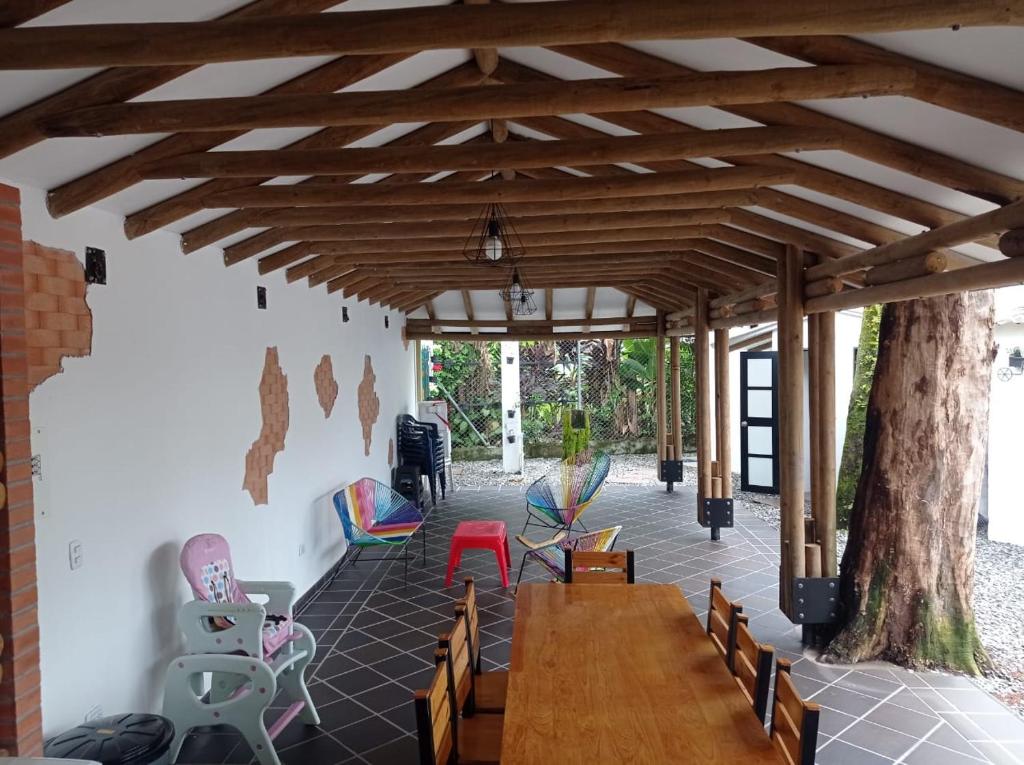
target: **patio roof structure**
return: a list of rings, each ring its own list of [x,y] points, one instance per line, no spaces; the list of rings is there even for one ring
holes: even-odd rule
[[[168,272],[141,259],[173,237],[207,306],[270,280],[283,284],[293,320],[307,306],[322,330],[326,304],[365,307],[377,332],[398,314],[404,341],[464,341],[657,337],[658,461],[664,481],[681,470],[680,342],[694,342],[696,364],[698,519],[713,534],[732,524],[729,351],[770,343],[764,324],[778,326],[782,513],[780,607],[792,623],[814,624],[796,590],[835,582],[835,313],[869,305],[1024,283],[1024,0],[805,0],[801,2],[614,0],[411,2],[400,0],[137,0],[133,3],[33,0],[0,7],[0,178],[44,198],[46,220],[33,212],[29,230],[57,228],[81,241],[75,222],[97,212],[117,216],[117,236],[135,248],[134,277],[158,291]],[[363,457],[370,457],[373,426],[382,407],[373,386],[411,377],[392,368],[375,377],[370,355],[376,336],[359,326],[367,351],[356,382]],[[465,255],[492,203],[520,249],[512,265],[473,263]],[[9,192],[0,222],[0,254],[23,247],[17,192]],[[288,391],[275,343],[307,334],[267,334],[266,386]],[[514,273],[535,294],[536,315],[522,317],[506,293]],[[329,364],[316,369],[325,418],[339,390]],[[803,437],[805,323],[809,350],[810,444]],[[35,578],[20,590],[8,581],[11,604],[35,608]],[[16,410],[28,451],[28,385],[19,383]],[[385,397],[385,420],[407,401],[396,385]],[[62,326],[41,331],[81,333],[86,322],[61,313]],[[130,334],[141,309],[103,325]],[[30,453],[10,462],[31,483]],[[91,335],[74,354],[50,347],[58,359],[89,354]],[[139,291],[121,299],[145,304],[154,294]],[[812,496],[813,518],[804,518],[805,488]],[[223,317],[189,330],[201,337]],[[804,453],[810,454],[810,486],[803,479]],[[730,339],[730,328],[762,327]],[[288,429],[287,409],[273,421]],[[218,345],[202,358],[224,356]]]

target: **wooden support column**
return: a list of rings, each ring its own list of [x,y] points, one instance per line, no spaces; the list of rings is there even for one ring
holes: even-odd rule
[[[723,498],[732,498],[731,443],[731,411],[729,361],[730,347],[728,330],[715,330],[716,407],[717,447],[717,462],[721,479],[721,488],[719,496]]]
[[[807,361],[808,435],[811,517],[812,521],[805,524],[805,562],[815,557],[821,558],[818,546],[818,529],[819,515],[822,505],[821,457],[819,447],[821,439],[821,414],[819,402],[820,384],[820,352],[819,323],[817,315],[807,316]],[[820,571],[820,564],[814,566],[806,565],[806,572]]]
[[[711,433],[711,404],[710,400],[708,298],[706,289],[698,287],[695,308],[695,335],[694,344],[697,451],[698,475],[698,502],[711,495],[712,454]]]
[[[816,526],[822,559],[821,569],[824,576],[836,576],[838,572],[836,544],[836,444],[835,381],[835,312],[824,312],[818,315],[819,368],[818,377],[819,390],[818,401],[820,423],[819,440],[815,450],[819,453],[820,471],[817,476],[820,484],[820,507],[816,515]]]
[[[803,469],[803,384],[804,374],[803,351],[803,284],[802,251],[793,245],[787,245],[785,255],[779,262],[778,292],[779,386],[778,402],[780,425],[779,441],[780,459],[781,563],[780,580],[780,606],[787,615],[793,615],[792,588],[794,579],[805,576],[804,490]]]
[[[662,478],[661,469],[663,460],[667,459],[665,417],[666,411],[665,348],[665,315],[663,311],[657,311],[657,318],[658,331],[655,341],[656,373],[656,400],[655,405],[657,452],[658,463],[657,468],[659,479]]]
[[[682,460],[682,431],[681,404],[680,369],[680,350],[678,337],[671,337],[669,341],[670,357],[671,438],[670,459],[677,460]]]

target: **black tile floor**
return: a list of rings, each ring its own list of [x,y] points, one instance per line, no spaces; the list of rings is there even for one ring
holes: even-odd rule
[[[802,693],[823,705],[817,762],[821,765],[850,765],[986,763],[1024,765],[1024,722],[965,678],[925,672],[917,673],[882,663],[852,667],[822,665],[803,655],[798,632],[777,610],[778,533],[736,503],[736,529],[722,531],[722,541],[713,543],[695,521],[694,496],[688,487],[669,495],[662,488],[610,485],[583,518],[590,529],[623,524],[617,547],[635,549],[638,580],[678,584],[700,617],[704,615],[710,576],[721,577],[728,597],[741,600],[757,637],[794,662],[793,673]],[[278,754],[285,765],[332,765],[336,763],[417,763],[412,693],[429,682],[435,637],[449,625],[454,600],[462,595],[461,577],[474,575],[479,592],[485,670],[508,667],[514,610],[513,592],[502,588],[492,553],[467,551],[452,588],[443,588],[450,534],[461,519],[499,519],[508,522],[510,536],[520,531],[525,517],[521,487],[465,489],[453,493],[432,512],[427,522],[427,561],[410,564],[408,587],[403,584],[401,562],[360,563],[345,570],[311,602],[298,619],[317,634],[318,656],[308,673],[311,692],[321,717],[321,726],[307,727],[294,720],[277,739]],[[192,735],[178,761],[190,763],[243,763],[251,760],[250,749],[229,731]],[[543,571],[529,564],[523,581],[543,581]],[[513,583],[523,549],[512,541]]]

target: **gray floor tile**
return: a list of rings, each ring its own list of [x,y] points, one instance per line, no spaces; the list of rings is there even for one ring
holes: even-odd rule
[[[893,760],[867,751],[838,740],[828,743],[818,751],[816,759],[817,765],[892,765]]]

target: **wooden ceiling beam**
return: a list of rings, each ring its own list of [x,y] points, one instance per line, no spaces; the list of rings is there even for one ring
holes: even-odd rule
[[[626,229],[721,223],[732,222],[732,211],[728,209],[696,209],[673,211],[656,211],[563,215],[542,215],[526,217],[507,216],[506,222],[517,234],[522,235],[550,232],[615,229]],[[440,237],[468,237],[473,231],[475,221],[412,222],[389,226],[377,224],[348,224],[315,226],[277,227],[284,235],[301,240],[322,241],[418,239]]]
[[[442,204],[432,205],[407,205],[304,207],[272,209],[243,209],[248,225],[295,226],[374,223],[411,224],[438,221],[475,221],[480,215],[481,205],[476,203]],[[540,202],[515,202],[502,205],[507,214],[513,218],[556,215],[622,213],[646,211],[668,211],[735,207],[761,204],[761,195],[767,189],[736,189],[712,192],[657,195],[643,197],[616,197]],[[558,178],[565,179],[565,173],[560,173]]]
[[[763,102],[721,107],[724,111],[764,125],[794,125],[828,127],[843,131],[858,146],[857,153],[863,158],[929,181],[991,201],[994,196],[1007,201],[1024,196],[1024,182],[971,164],[938,152],[867,129],[796,104]],[[605,44],[556,47],[557,52],[625,77],[661,77],[692,74],[694,70],[622,45]],[[908,208],[910,197],[892,193],[886,213],[907,216],[894,211],[900,209],[893,200],[900,200]],[[930,222],[916,221],[931,226],[943,225],[965,217],[944,210],[946,214],[942,220],[934,219]],[[876,210],[879,203],[878,194],[874,192],[874,202],[865,205]],[[915,205],[911,209],[932,209],[933,213],[943,208]],[[846,181],[846,176],[828,171],[822,172]],[[790,166],[793,161],[788,158],[779,158],[782,165]],[[836,191],[843,191],[841,183],[836,186]],[[809,182],[803,176],[800,182]],[[867,184],[870,189],[880,188]]]
[[[550,288],[544,289],[544,310],[545,318],[549,321],[553,319],[554,301],[554,291]]]
[[[280,57],[541,45],[566,45],[611,41],[870,33],[969,26],[1024,24],[1024,5],[1017,0],[812,0],[767,10],[758,0],[722,0],[695,13],[693,3],[666,3],[661,0],[582,0],[574,3],[454,5],[269,18],[175,23],[103,24],[0,30],[0,69],[50,69],[105,66],[154,66],[170,64],[200,64]]]
[[[496,47],[475,47],[472,51],[476,63],[481,72],[486,75],[490,75],[498,65],[499,55]],[[463,0],[465,5],[485,5],[489,4],[490,0]]]
[[[226,130],[207,133],[176,133],[47,192],[47,206],[51,216],[58,218],[106,198],[146,179],[145,167],[179,156],[206,156],[203,152],[244,135],[246,130]],[[405,57],[401,55],[380,56],[351,56],[331,61],[266,91],[267,96],[274,94],[332,92],[349,86],[397,63]]]
[[[422,269],[455,265],[464,265],[464,261],[451,259],[425,262],[421,259],[405,260],[380,260],[380,255],[372,255],[362,259],[357,257],[350,259],[337,256],[324,255],[310,258],[287,269],[285,280],[289,283],[308,277],[312,287],[347,269],[359,268],[417,267]],[[579,266],[593,269],[608,266],[630,265],[656,268],[675,258],[682,257],[682,253],[640,253],[619,255],[594,255],[529,259],[523,262],[527,268],[542,267],[546,263],[568,267]]]
[[[916,73],[916,82],[911,94],[914,98],[1013,130],[1024,131],[1024,92],[891,51],[850,37],[838,36],[790,36],[753,38],[745,41],[777,53],[817,65],[856,64],[872,63],[913,68]]]
[[[442,197],[447,203],[527,202],[560,201],[625,196],[643,196],[743,189],[790,183],[795,179],[792,172],[757,168],[722,168],[718,169],[699,169],[675,173],[660,173],[621,178],[575,178],[553,181],[520,180],[477,183],[453,183],[442,186],[431,183],[399,184],[388,186],[377,184],[349,185],[341,188],[306,185],[269,185],[211,194],[202,198],[204,207],[255,207],[376,205],[385,204],[437,204]]]
[[[194,70],[202,64],[195,65],[130,67],[107,69],[0,118],[0,159],[44,140],[46,136],[39,130],[38,121],[49,116],[89,106],[127,101]],[[221,19],[236,19],[315,13],[338,4],[338,0],[257,0],[224,15]],[[12,19],[31,11],[33,5],[39,8],[52,3],[47,0],[19,0],[2,6]]]
[[[632,318],[635,311],[637,299],[635,294],[626,293],[627,296],[625,314],[627,318]]]
[[[195,132],[321,126],[388,125],[398,123],[479,120],[574,113],[600,114],[609,112],[699,106],[722,106],[763,102],[905,94],[914,86],[913,70],[872,66],[844,66],[710,72],[659,78],[612,78],[422,90],[345,92],[327,94],[269,95],[135,102],[85,108],[40,120],[41,129],[51,137],[85,137],[181,131]]]
[[[716,157],[737,166],[766,166],[792,170],[798,176],[800,185],[812,190],[929,227],[934,227],[963,219],[963,215],[924,201],[829,170],[804,163],[786,156],[767,154],[761,156]],[[584,51],[562,52],[568,55],[585,56],[588,63],[615,71],[642,72],[649,66],[654,72],[691,71],[675,64],[623,46],[580,46]],[[870,224],[852,215],[773,190],[774,194],[783,196],[799,207],[808,221],[854,237]],[[692,132],[700,129],[651,112],[623,112],[603,116],[606,121],[638,133]],[[566,138],[578,138],[606,134],[561,118],[529,118],[518,122],[551,135]],[[551,77],[530,68],[503,59],[497,73],[503,80],[532,81]],[[648,168],[662,171],[685,169],[693,164],[683,161],[648,163]],[[813,115],[808,119],[816,119],[816,113],[794,105],[784,105],[790,122],[801,115]],[[867,242],[878,244],[902,238],[905,233],[879,227],[874,232],[889,231],[889,237]],[[834,119],[827,123],[839,129],[850,124]],[[994,241],[985,241],[986,246],[995,246]]]
[[[0,6],[0,27],[15,27],[63,5],[68,4],[72,0],[20,0]]]
[[[545,168],[559,166],[583,167],[623,162],[642,163],[654,161],[728,155],[760,154],[805,150],[842,150],[845,145],[840,132],[810,128],[781,128],[761,127],[728,129],[678,134],[624,136],[554,141],[515,141],[491,144],[461,144],[432,146],[427,148],[397,146],[327,150],[262,150],[205,152],[175,155],[143,166],[140,173],[145,179],[326,175],[335,174],[356,176],[373,173],[433,173],[452,170],[493,170],[497,168]]]
[[[209,181],[198,186],[170,197],[126,216],[124,228],[127,238],[133,239],[156,230],[203,209],[202,199],[215,192],[250,188],[272,179],[268,177],[261,179],[220,179]],[[349,128],[327,128],[287,145],[284,149],[306,149],[335,148],[348,144],[372,134],[377,129],[372,126],[360,126]],[[459,66],[422,84],[417,88],[442,87],[451,87],[480,82],[482,75],[472,66]],[[449,123],[445,125],[424,126],[422,134],[444,134],[449,130],[460,131],[462,123]]]

